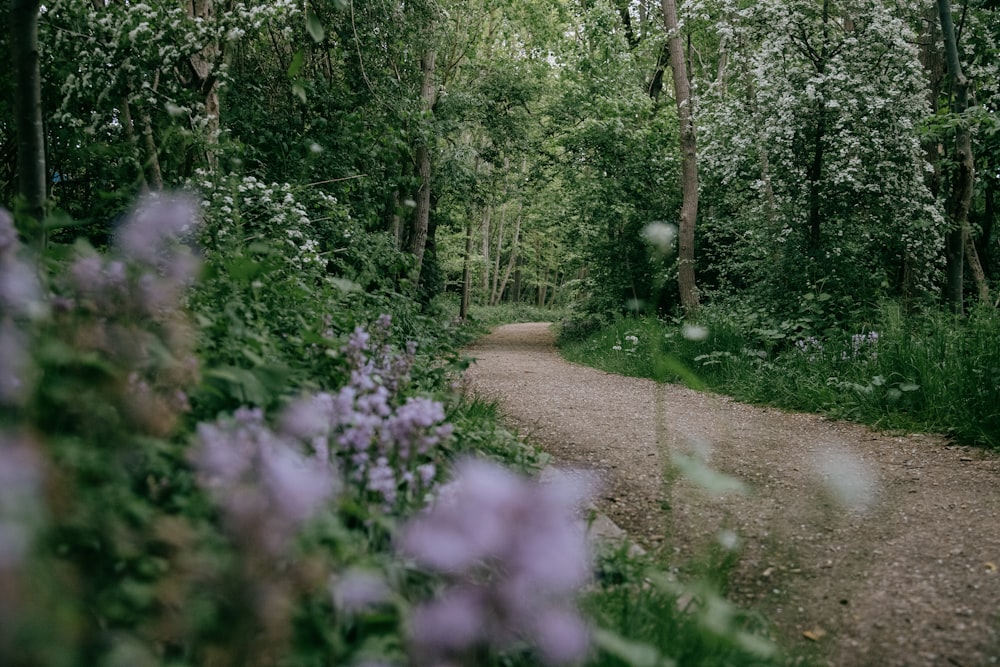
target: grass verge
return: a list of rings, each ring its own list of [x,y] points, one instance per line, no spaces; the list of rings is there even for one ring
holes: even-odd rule
[[[697,325],[654,319],[619,319],[580,339],[563,339],[560,350],[568,360],[626,375],[686,383],[697,388],[706,388],[746,401],[800,411],[814,412],[886,428],[943,433],[962,443],[1000,448],[1000,314],[994,309],[978,309],[963,319],[942,312],[907,316],[898,306],[884,306],[877,320],[852,332],[840,332],[814,337],[742,322],[719,310],[706,309]]]

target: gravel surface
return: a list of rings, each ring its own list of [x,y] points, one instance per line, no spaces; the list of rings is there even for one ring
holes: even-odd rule
[[[548,323],[501,326],[469,351],[478,361],[466,372],[466,382],[475,394],[499,401],[509,425],[552,454],[557,464],[592,469],[605,485],[597,505],[641,544],[660,551],[679,567],[713,544],[738,542],[738,560],[730,576],[729,598],[766,615],[785,646],[815,648],[822,664],[846,666],[1000,665],[1000,458],[988,452],[950,445],[938,436],[879,434],[862,426],[738,403],[723,397],[570,364],[558,356]],[[741,483],[744,488],[721,492],[728,480],[708,479],[713,493],[691,479],[707,467]],[[679,467],[696,473],[679,475]]]

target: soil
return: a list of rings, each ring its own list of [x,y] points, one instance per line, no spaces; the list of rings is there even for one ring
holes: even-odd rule
[[[1000,458],[995,453],[953,445],[937,435],[877,433],[863,426],[739,403],[721,396],[616,375],[566,362],[558,355],[548,323],[501,326],[469,351],[477,359],[464,378],[475,394],[498,401],[509,425],[549,452],[557,465],[594,470],[604,485],[596,504],[635,541],[682,567],[714,546],[732,547],[737,557],[728,578],[728,596],[743,607],[763,612],[783,645],[793,652],[816,652],[819,664],[843,666],[979,666],[1000,664]],[[707,468],[727,476],[713,478]]]

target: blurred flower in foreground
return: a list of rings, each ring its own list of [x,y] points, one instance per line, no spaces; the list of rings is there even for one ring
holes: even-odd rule
[[[26,336],[22,329],[23,321],[42,310],[41,288],[33,265],[19,257],[23,250],[18,240],[12,217],[7,211],[0,209],[0,404],[17,404],[22,401],[28,392],[31,367]]]
[[[0,431],[0,663],[9,664],[5,661],[13,648],[14,664],[17,664],[18,631],[21,627],[37,593],[36,587],[24,572],[31,564],[33,542],[44,521],[44,493],[45,473],[44,462],[33,441],[24,435]]]
[[[566,664],[584,659],[590,644],[588,629],[576,611],[574,599],[578,589],[590,579],[591,561],[582,524],[573,519],[591,491],[578,477],[565,476],[546,483],[531,482],[496,465],[470,460],[456,465],[454,481],[441,489],[437,503],[427,512],[413,519],[402,531],[398,549],[422,566],[445,577],[450,585],[440,596],[418,607],[410,620],[409,636],[421,665],[467,663],[475,650],[485,647],[496,649],[509,648],[519,641],[533,642],[546,664]]]
[[[821,445],[812,460],[813,468],[822,480],[827,490],[844,509],[856,511],[866,511],[876,502],[879,491],[879,485],[876,471],[863,459],[844,446],[833,443]]]
[[[663,222],[651,222],[642,230],[642,235],[648,243],[654,247],[658,252],[665,255],[673,252],[674,245],[677,234],[677,226],[672,224]]]
[[[298,442],[282,434],[275,433],[264,423],[262,411],[243,408],[237,411],[231,419],[222,419],[214,423],[203,423],[198,425],[198,441],[192,455],[203,485],[220,505],[229,528],[241,540],[264,546],[267,551],[276,555],[283,552],[301,524],[313,516],[337,491],[337,476],[329,462],[300,453]]]

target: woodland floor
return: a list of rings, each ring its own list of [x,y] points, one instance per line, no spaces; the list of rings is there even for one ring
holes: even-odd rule
[[[549,452],[557,465],[594,470],[603,483],[597,506],[646,549],[660,550],[680,568],[730,531],[739,537],[738,559],[729,576],[728,597],[745,608],[762,611],[790,651],[817,651],[820,663],[841,666],[977,666],[1000,663],[1000,456],[950,444],[937,436],[879,433],[862,426],[741,404],[723,397],[641,379],[623,377],[565,362],[557,353],[548,324],[534,323],[501,326],[469,351],[478,360],[466,373],[466,382],[477,396],[498,400],[509,425]],[[746,493],[711,494],[684,477],[669,473],[674,454],[690,456],[746,484]]]

